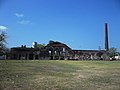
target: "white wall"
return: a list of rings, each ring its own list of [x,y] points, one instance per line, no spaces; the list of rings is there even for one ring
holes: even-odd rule
[[[5,59],[5,55],[1,56],[0,55],[0,60],[4,60]]]

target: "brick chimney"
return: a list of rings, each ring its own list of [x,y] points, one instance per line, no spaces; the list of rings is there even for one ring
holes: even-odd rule
[[[106,22],[105,25],[105,50],[108,51],[109,49],[108,36],[108,27]]]

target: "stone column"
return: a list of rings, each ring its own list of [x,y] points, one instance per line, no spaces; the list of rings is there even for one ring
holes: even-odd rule
[[[27,60],[29,60],[29,53],[27,53]]]
[[[33,60],[35,60],[35,56],[37,55],[33,54]]]
[[[19,52],[17,55],[17,60],[19,60]]]

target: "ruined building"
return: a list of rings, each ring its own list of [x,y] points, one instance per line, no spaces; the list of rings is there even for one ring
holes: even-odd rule
[[[11,48],[11,59],[20,60],[91,60],[95,59],[93,60],[97,59],[95,60],[101,59],[105,59],[109,58],[107,56],[109,47],[108,42],[108,30],[107,23],[105,23],[105,50],[73,50],[65,44],[60,42],[53,41],[49,41],[49,42],[46,46],[39,48],[41,47],[37,47],[37,43],[35,42],[34,42],[32,47],[27,47],[24,45],[23,45],[20,47],[15,47]]]

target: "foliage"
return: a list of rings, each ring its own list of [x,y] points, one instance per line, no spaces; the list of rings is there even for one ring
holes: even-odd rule
[[[37,44],[36,47],[39,48],[44,48],[45,46],[45,44]]]
[[[109,56],[111,57],[115,57],[113,56],[117,55],[117,48],[112,47],[112,48],[109,49]]]
[[[3,30],[0,34],[0,55],[4,54],[6,52],[6,48],[5,44],[7,43],[6,40],[7,36],[5,32]]]

